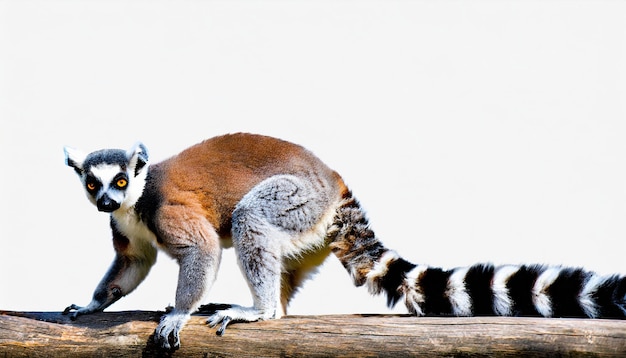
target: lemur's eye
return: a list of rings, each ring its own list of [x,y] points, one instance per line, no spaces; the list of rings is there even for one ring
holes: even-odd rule
[[[98,189],[99,185],[98,183],[93,181],[89,181],[88,183],[87,181],[86,187],[88,191],[93,193],[94,192]]]
[[[122,188],[126,187],[128,183],[126,179],[121,178],[116,181],[116,186],[120,188]]]
[[[101,185],[97,179],[95,177],[91,176],[87,176],[86,180],[85,181],[85,186],[88,192],[92,194],[93,194],[99,189]]]

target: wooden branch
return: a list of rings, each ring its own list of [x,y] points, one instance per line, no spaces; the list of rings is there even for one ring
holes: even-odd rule
[[[450,317],[416,317],[401,315],[341,315],[319,316],[288,316],[282,319],[243,324],[232,324],[220,338],[205,323],[205,317],[195,314],[181,333],[182,346],[173,356],[268,357],[281,356],[341,356],[360,357],[387,356],[391,357],[412,356],[465,356],[469,355],[512,356],[528,355],[539,356],[626,356],[626,321],[612,320],[487,317],[462,318]],[[0,311],[0,357],[40,356],[87,357],[151,356],[168,355],[157,351],[152,342],[152,334],[162,312],[111,312],[82,316],[73,322],[58,312],[12,312]]]

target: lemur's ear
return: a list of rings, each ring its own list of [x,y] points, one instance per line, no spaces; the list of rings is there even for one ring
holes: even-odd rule
[[[66,165],[72,167],[78,175],[82,175],[83,171],[83,164],[85,159],[87,155],[80,150],[68,147],[64,147],[65,159]]]
[[[144,168],[149,163],[148,154],[146,147],[142,143],[138,142],[127,152],[127,156],[129,163],[129,167],[134,171],[134,175],[137,176]]]

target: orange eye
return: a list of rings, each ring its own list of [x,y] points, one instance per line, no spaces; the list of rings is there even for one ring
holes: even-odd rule
[[[86,185],[88,190],[92,191],[96,189],[96,184],[94,183],[87,183],[87,185]]]
[[[128,183],[126,179],[118,179],[116,183],[117,187],[122,188],[126,186],[127,186]]]

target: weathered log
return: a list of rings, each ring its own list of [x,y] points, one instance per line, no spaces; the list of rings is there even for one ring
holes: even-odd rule
[[[607,356],[626,357],[626,321],[612,320],[487,317],[460,318],[452,317],[416,317],[401,315],[360,315],[288,316],[283,319],[244,324],[232,324],[221,337],[215,335],[215,330],[207,327],[203,316],[195,314],[181,333],[182,347],[172,356],[211,357],[243,357],[348,356],[352,357],[451,356]],[[171,353],[158,351],[153,344],[153,331],[162,312],[133,311],[129,312],[109,312],[83,316],[73,321],[57,312],[12,312],[0,311],[0,357],[53,356],[74,357],[167,356]]]

